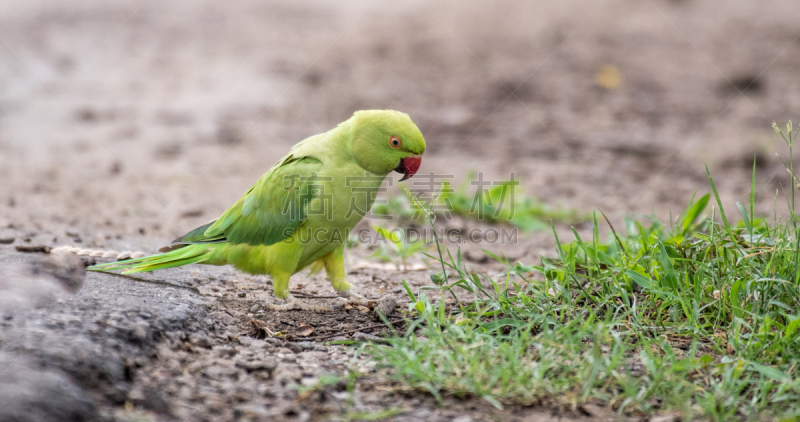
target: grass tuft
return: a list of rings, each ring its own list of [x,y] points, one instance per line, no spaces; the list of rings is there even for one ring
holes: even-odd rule
[[[428,200],[426,204],[419,204],[420,199],[408,189],[401,195],[388,198],[385,203],[374,204],[372,214],[397,218],[399,223],[407,223],[424,224],[426,217],[425,207],[441,217],[448,218],[453,215],[490,224],[508,224],[527,231],[548,229],[551,221],[567,224],[578,224],[589,220],[588,216],[571,209],[563,209],[550,206],[533,197],[526,195],[517,180],[511,180],[498,182],[476,181],[472,171],[463,183],[454,189],[448,182],[443,182],[433,199]],[[473,191],[468,187],[477,184]]]
[[[504,274],[492,277],[465,268],[459,249],[454,255],[436,242],[443,273],[433,275],[434,285],[411,297],[409,309],[417,315],[404,333],[365,348],[398,381],[441,398],[445,395],[481,397],[498,408],[510,403],[532,404],[546,402],[574,405],[598,400],[624,414],[653,414],[676,410],[686,421],[697,416],[719,421],[754,416],[785,419],[800,418],[800,285],[798,262],[800,239],[793,199],[795,184],[793,168],[787,165],[792,178],[789,221],[768,220],[755,215],[755,164],[748,207],[736,204],[742,219],[734,221],[722,206],[714,181],[709,172],[710,194],[691,200],[675,224],[627,219],[621,231],[613,230],[608,240],[600,240],[598,218],[594,216],[591,238],[584,239],[573,229],[574,241],[562,244],[553,226],[557,256],[541,258],[540,265],[513,264],[487,251],[506,267]],[[444,293],[464,288],[474,300],[445,307]],[[798,133],[779,131],[791,151]],[[425,293],[440,290],[438,303]]]

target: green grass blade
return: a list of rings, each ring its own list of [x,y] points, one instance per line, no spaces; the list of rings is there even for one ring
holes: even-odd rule
[[[755,205],[755,191],[756,169],[756,156],[754,155],[753,167],[752,171],[750,191],[749,201],[750,209],[750,218],[755,219],[754,209]],[[752,237],[752,232],[751,235]]]
[[[726,217],[725,211],[720,198],[715,184],[709,170],[706,164],[706,170],[711,187],[717,203],[719,208],[721,219],[722,217],[723,224],[732,239],[734,238],[733,232],[728,221]]]
[[[752,221],[747,212],[744,208],[740,202],[736,202],[736,204],[739,210],[742,215],[745,225],[747,229],[752,241],[754,234],[752,225]]]
[[[710,198],[710,194],[706,194],[698,200],[692,204],[692,203],[688,206],[684,216],[682,225],[681,230],[681,234],[686,235],[697,220],[700,215],[705,209],[707,205]]]

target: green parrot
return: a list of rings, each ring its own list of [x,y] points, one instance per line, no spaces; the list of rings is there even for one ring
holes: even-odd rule
[[[306,268],[314,272],[323,268],[342,302],[365,302],[364,298],[352,292],[345,273],[343,253],[348,234],[370,209],[385,177],[394,170],[404,174],[401,181],[412,177],[419,168],[426,143],[420,131],[407,114],[390,110],[356,111],[352,117],[328,132],[310,137],[295,145],[288,154],[263,175],[244,195],[218,218],[189,232],[155,255],[92,266],[88,270],[99,271],[123,270],[125,274],[145,272],[191,264],[232,265],[239,270],[252,274],[270,274],[273,280],[274,294],[278,301],[267,306],[274,310],[298,309],[324,311],[334,308],[306,303],[293,297],[288,288],[290,276]]]

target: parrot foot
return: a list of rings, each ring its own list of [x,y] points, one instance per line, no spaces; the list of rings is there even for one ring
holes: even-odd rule
[[[370,301],[366,298],[356,293],[349,291],[342,291],[337,293],[339,297],[338,300],[342,305],[347,304],[352,304],[367,305]]]
[[[285,300],[280,302],[284,302],[282,304],[266,302],[265,307],[270,310],[276,311],[301,310],[317,312],[331,312],[341,306],[337,305],[331,306],[332,305],[315,304],[307,303],[300,300],[291,295]]]

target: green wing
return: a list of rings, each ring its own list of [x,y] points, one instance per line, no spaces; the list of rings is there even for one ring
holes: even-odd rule
[[[306,217],[306,206],[316,196],[320,189],[320,178],[318,174],[322,168],[321,161],[313,157],[294,157],[290,155],[260,178],[245,195],[216,220],[199,227],[173,242],[174,245],[221,242],[244,243],[251,245],[269,245],[283,240],[296,230]]]

